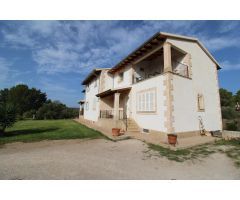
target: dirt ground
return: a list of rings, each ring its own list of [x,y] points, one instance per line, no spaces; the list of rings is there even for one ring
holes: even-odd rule
[[[240,170],[235,167],[232,160],[225,155],[220,153],[215,153],[206,158],[199,160],[185,161],[181,163],[175,161],[171,161],[164,157],[154,156],[155,152],[148,151],[148,146],[144,143],[138,140],[132,139],[115,142],[102,139],[97,139],[93,140],[74,140],[46,141],[30,143],[14,143],[5,145],[0,148],[0,179],[167,179],[165,180],[174,179],[240,179]]]

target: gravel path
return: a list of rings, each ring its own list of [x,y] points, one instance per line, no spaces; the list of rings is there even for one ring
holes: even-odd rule
[[[211,155],[203,160],[187,161],[180,163],[174,161],[170,161],[165,158],[156,156],[149,156],[148,148],[146,144],[140,141],[133,139],[115,142],[102,139],[94,140],[73,140],[51,141],[46,141],[31,143],[16,143],[8,144],[0,148],[0,179],[240,179],[240,170],[235,167],[232,160],[223,154],[217,153]]]

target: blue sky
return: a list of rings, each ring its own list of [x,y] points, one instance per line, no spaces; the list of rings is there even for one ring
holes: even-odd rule
[[[36,87],[47,93],[48,97],[54,100],[58,100],[72,107],[78,107],[77,101],[82,98],[82,89],[81,82],[86,75],[94,68],[107,67],[111,67],[151,36],[158,31],[167,32],[184,35],[198,37],[202,43],[206,46],[223,68],[219,72],[220,86],[229,90],[234,93],[240,89],[240,21],[0,21],[0,89],[13,86],[20,83],[24,83],[31,87]]]

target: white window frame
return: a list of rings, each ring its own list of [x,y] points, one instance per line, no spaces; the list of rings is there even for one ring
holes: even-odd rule
[[[86,86],[86,92],[89,92],[90,89],[90,85],[88,83]]]
[[[198,111],[203,112],[205,111],[205,107],[204,98],[203,94],[199,93],[197,96],[197,101]]]
[[[136,102],[137,108],[137,113],[156,113],[157,109],[157,97],[156,88],[149,88],[151,89],[144,90],[137,92]]]
[[[97,105],[97,99],[98,98],[94,97],[93,102],[92,108],[95,112]]]
[[[118,82],[120,82],[124,81],[124,72],[119,72],[118,75]]]
[[[85,107],[86,110],[89,110],[89,102],[86,102]]]
[[[95,79],[94,86],[95,89],[97,86],[97,79]]]

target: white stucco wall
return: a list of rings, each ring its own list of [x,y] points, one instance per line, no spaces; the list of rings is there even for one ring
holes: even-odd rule
[[[132,88],[130,94],[130,109],[131,115],[130,117],[134,119],[141,128],[149,129],[157,131],[165,132],[166,131],[164,125],[164,112],[166,108],[164,104],[165,97],[164,96],[164,84],[163,84],[165,77],[164,75],[161,75],[154,77],[132,85]],[[136,108],[137,104],[136,99],[137,101],[137,93],[143,90],[151,89],[152,88],[156,88],[156,107],[157,105],[156,113],[138,113]]]
[[[116,88],[127,87],[131,85],[132,83],[132,68],[129,64],[129,66],[126,66],[125,68],[118,72],[114,74],[113,78],[114,80],[114,86],[112,87]],[[125,74],[123,75],[124,77],[123,81],[119,82],[119,78],[118,75],[121,71],[122,72]]]
[[[103,85],[99,87],[101,87],[101,91],[99,92],[102,92],[113,88],[113,75],[108,73],[109,70],[103,70],[101,74],[101,79],[100,84],[101,84]]]
[[[86,90],[85,97],[85,103],[84,118],[88,120],[97,121],[99,116],[99,101],[97,96],[96,98],[96,94],[98,94],[99,88],[99,78],[98,76],[97,83],[98,81],[97,87],[94,87],[94,81],[91,81],[89,84],[89,91]],[[94,99],[96,99],[96,108],[95,110],[93,109]],[[86,105],[88,101],[88,110],[86,109]]]
[[[168,43],[169,42],[178,47],[191,54],[192,72],[192,80],[188,79],[175,75],[173,75],[173,103],[174,109],[173,114],[174,120],[173,125],[175,129],[175,132],[185,132],[190,131],[199,130],[199,123],[198,116],[202,117],[204,126],[206,130],[221,130],[222,128],[221,115],[219,103],[219,98],[218,83],[216,77],[216,65],[207,55],[201,48],[197,43],[177,40],[175,39],[168,39]],[[204,98],[205,110],[204,112],[199,112],[197,105],[197,97],[198,93],[203,94]]]

